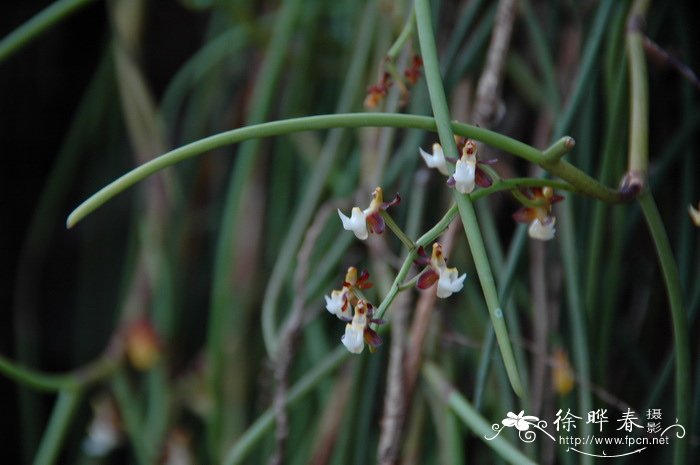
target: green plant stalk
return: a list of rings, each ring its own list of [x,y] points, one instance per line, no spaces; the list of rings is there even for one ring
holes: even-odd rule
[[[474,408],[447,380],[445,376],[433,362],[425,362],[422,369],[422,374],[436,397],[443,400],[457,415],[472,432],[488,446],[492,448],[497,454],[509,463],[521,465],[535,465],[535,463],[524,455],[510,443],[499,435],[492,440],[485,441],[485,437],[493,437],[496,433],[485,419]]]
[[[44,32],[80,9],[86,6],[94,0],[57,0],[13,31],[0,41],[0,63],[12,55]]]
[[[607,207],[602,203],[596,203],[593,207],[591,226],[588,234],[589,240],[587,257],[584,301],[590,314],[594,317],[601,312],[596,311],[598,291],[602,267],[600,261],[603,246],[604,232],[608,225],[606,221]],[[604,181],[613,179],[614,165],[619,146],[622,142],[616,123],[623,118],[623,101],[625,77],[624,71],[619,71],[615,77],[613,82],[608,90],[608,101],[612,102],[607,113],[607,128],[605,133],[604,144],[599,179]],[[602,357],[602,363],[604,367],[606,358]]]
[[[138,465],[151,465],[154,461],[156,445],[150,443],[144,432],[143,420],[138,402],[131,390],[125,371],[120,371],[115,374],[111,384],[124,423],[125,429],[130,439],[130,443],[137,461]]]
[[[651,0],[636,0],[633,5],[628,18],[626,44],[630,76],[630,115],[628,172],[629,176],[638,176],[640,181],[644,185],[647,173],[648,164],[648,87],[646,63],[643,42],[644,38],[642,24]]]
[[[613,0],[603,0],[598,8],[596,15],[583,52],[578,76],[572,92],[571,96],[565,106],[564,110],[558,118],[553,133],[553,139],[557,139],[563,136],[569,129],[587,88],[594,81],[591,77],[595,65],[599,55],[599,50],[606,28],[607,23],[611,18],[611,11],[613,7],[617,2]]]
[[[457,17],[459,21],[453,30],[446,51],[441,57],[444,64],[441,72],[444,77],[447,74],[448,68],[454,64],[457,53],[464,46],[465,42],[478,42],[483,43],[483,42],[473,40],[475,34],[471,36],[469,40],[465,41],[465,35],[471,30],[478,13],[485,0],[475,0],[467,3],[461,10]],[[490,22],[481,20],[479,26],[484,23]],[[489,24],[488,30],[492,29]]]
[[[687,316],[683,307],[681,286],[677,268],[669,240],[656,204],[650,192],[646,191],[637,198],[650,231],[658,257],[667,292],[673,328],[675,351],[675,400],[676,410],[675,415],[678,419],[678,423],[689,428],[688,403],[691,398],[691,382],[690,347]],[[674,444],[674,464],[679,465],[686,463],[688,441],[676,440]],[[689,438],[692,433],[688,431]]]
[[[140,181],[157,172],[185,160],[224,146],[249,140],[282,135],[297,132],[343,127],[352,128],[375,126],[419,129],[427,131],[436,131],[434,118],[411,115],[371,113],[351,113],[294,118],[252,125],[224,132],[201,139],[168,152],[128,172],[103,188],[81,204],[69,216],[66,224],[69,229],[113,197]],[[515,155],[533,163],[542,163],[542,152],[528,145],[498,133],[467,124],[452,122],[452,129],[455,134],[477,140],[493,147]],[[561,178],[574,186],[579,194],[586,195],[611,203],[620,201],[617,192],[599,183],[567,162],[562,160],[545,168],[552,174]]]
[[[49,374],[26,368],[0,355],[0,373],[20,384],[45,392],[79,390],[110,377],[120,365],[120,359],[113,357],[103,357],[83,367],[66,374]]]
[[[455,191],[454,196],[470,247],[499,346],[513,390],[518,396],[522,396],[523,390],[503,316],[498,299],[493,277],[471,198]],[[416,0],[415,4],[419,39],[428,89],[439,136],[442,146],[448,157],[458,158],[458,153],[450,120],[447,102],[440,74],[432,25],[430,6],[428,0]]]
[[[403,244],[409,251],[416,247],[413,242],[403,231],[396,223],[393,219],[387,212],[382,210],[380,213],[386,224],[391,230],[399,239]]]
[[[524,16],[528,31],[531,38],[539,68],[544,81],[544,86],[549,104],[551,108],[552,114],[559,114],[560,102],[555,70],[548,44],[544,32],[543,26],[539,24],[532,8],[530,0],[520,0],[519,4]]]
[[[56,463],[60,450],[62,444],[69,429],[71,421],[82,398],[82,390],[78,389],[65,389],[60,391],[48,424],[38,449],[37,454],[33,462],[34,465],[50,465]]]
[[[233,312],[231,305],[234,301],[233,290],[231,284],[232,271],[236,265],[233,256],[243,199],[253,171],[259,144],[257,140],[243,145],[239,151],[229,182],[217,241],[211,297],[211,312],[206,345],[209,365],[209,388],[215,407],[207,422],[207,437],[209,456],[212,461],[219,461],[222,450],[222,442],[234,427],[237,415],[223,413],[231,407],[226,396],[224,367],[226,360],[225,341],[224,334],[232,328],[239,328],[241,324],[235,324],[234,319],[240,317]],[[252,107],[247,119],[247,124],[259,123],[265,119],[271,107],[291,39],[294,33],[294,26],[301,11],[302,0],[284,0],[278,10],[272,36],[266,48],[266,53],[251,97]],[[247,308],[245,298],[241,293],[235,299],[239,308]]]
[[[338,156],[343,131],[336,129],[329,134],[324,145],[320,158],[316,164],[308,182],[309,187],[304,193],[294,218],[285,237],[264,293],[262,308],[262,325],[264,342],[269,356],[273,359],[277,356],[278,333],[275,313],[279,295],[288,276],[308,225],[316,211],[316,207],[321,196],[329,174]],[[347,75],[346,84],[339,99],[337,110],[341,112],[348,111],[356,100],[362,78],[362,74],[370,49],[373,28],[376,23],[378,14],[376,6],[368,3],[364,11],[356,45]]]
[[[499,287],[498,300],[502,302],[506,302],[506,308],[508,308],[509,299],[522,250],[527,240],[527,235],[515,233],[505,263],[498,273]],[[495,333],[492,326],[487,328],[485,334],[475,380],[474,396],[473,401],[474,406],[477,410],[481,409],[489,369],[493,360],[492,356],[494,347]],[[527,228],[522,225],[518,227],[523,230]],[[525,386],[527,386],[527,378],[525,378]],[[527,371],[523,374],[527,377]],[[524,362],[519,362],[524,366]]]
[[[287,406],[295,404],[310,392],[335,369],[351,355],[343,346],[335,349],[313,368],[306,373],[290,390],[285,402]],[[273,409],[269,408],[255,421],[227,452],[223,461],[223,465],[235,465],[243,462],[253,449],[274,426],[275,416]]]
[[[486,253],[472,201],[467,197],[455,192],[454,197],[458,207],[464,229],[467,236],[470,248],[484,296],[488,307],[489,313],[504,364],[513,390],[519,397],[523,397],[523,388],[504,318],[496,289],[495,282]]]
[[[573,207],[570,201],[559,206],[559,232],[562,261],[566,278],[565,283],[569,325],[573,340],[573,356],[577,373],[582,380],[591,381],[590,361],[586,325],[586,310],[582,304],[583,300],[581,295],[580,280],[577,266],[579,262],[576,251],[575,229],[573,223]],[[588,412],[592,410],[592,402],[591,391],[587,386],[580,384],[577,391],[578,397],[578,407],[581,412]],[[581,435],[586,436],[592,432],[591,423],[584,423],[581,427]],[[593,464],[593,458],[589,455],[581,455],[581,462],[587,464]],[[593,444],[586,444],[582,446],[584,452],[591,453]]]
[[[395,60],[398,56],[401,50],[414,33],[415,25],[415,10],[411,7],[411,11],[399,35],[395,41],[392,45],[387,53],[387,58],[390,60]]]

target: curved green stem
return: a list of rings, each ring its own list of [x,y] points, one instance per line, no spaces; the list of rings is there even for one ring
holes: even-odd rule
[[[287,283],[288,273],[294,262],[305,231],[314,214],[325,187],[327,178],[338,157],[344,133],[343,129],[335,129],[327,135],[319,158],[309,176],[308,186],[299,203],[299,207],[282,242],[279,255],[274,265],[264,293],[261,318],[264,343],[270,357],[274,359],[277,355],[278,325],[276,313],[277,301],[285,283]],[[378,13],[375,4],[368,3],[361,17],[362,21],[352,58],[347,71],[347,79],[335,110],[340,113],[350,110],[357,99],[363,72],[371,47],[372,31],[377,21]]]
[[[52,414],[33,463],[35,465],[51,465],[57,461],[61,446],[65,437],[68,432],[70,422],[80,402],[82,395],[82,390],[77,390],[67,389],[60,392],[53,410]]]
[[[649,191],[645,191],[638,199],[651,234],[658,257],[667,292],[673,328],[675,348],[675,373],[676,377],[675,392],[676,415],[679,424],[689,427],[688,402],[691,398],[691,378],[690,347],[687,316],[683,307],[681,286],[678,271],[668,237],[654,199]],[[686,463],[687,449],[688,442],[684,440],[675,440],[674,463],[679,465]]]
[[[87,5],[94,0],[57,0],[16,29],[0,41],[0,63],[47,30],[74,12]]]
[[[41,391],[50,391],[73,390],[84,388],[108,377],[120,366],[119,358],[108,356],[103,357],[81,368],[65,374],[50,374],[26,368],[1,355],[0,356],[0,373],[19,383]]]
[[[493,276],[474,208],[472,199],[455,191],[454,195],[472,254],[499,346],[513,390],[517,395],[522,396],[523,390],[498,297]],[[428,0],[417,0],[415,4],[417,19],[418,33],[424,64],[427,84],[440,140],[447,157],[457,158],[458,153],[450,120],[448,107],[440,73],[432,24],[430,6]],[[539,162],[543,158],[539,155]]]
[[[430,362],[425,362],[421,373],[433,391],[433,395],[447,404],[473,433],[488,446],[509,463],[521,465],[535,465],[535,463],[523,454],[502,436],[497,434],[490,425],[468,401],[449,383],[444,374],[436,365]],[[485,439],[494,437],[491,441]]]
[[[339,114],[302,117],[252,125],[224,132],[201,139],[168,152],[126,173],[94,194],[75,209],[67,218],[67,227],[70,228],[112,198],[138,182],[159,171],[185,160],[224,146],[241,142],[246,140],[276,136],[297,132],[335,128],[386,127],[409,128],[431,131],[436,131],[435,119],[429,117],[398,114],[366,113]],[[534,163],[542,163],[542,152],[526,144],[493,131],[462,123],[451,122],[451,127],[455,134],[474,139]],[[560,159],[559,163],[545,167],[550,173],[563,179],[576,187],[578,193],[596,198],[608,202],[617,202],[621,200],[616,191],[602,185],[572,165]]]

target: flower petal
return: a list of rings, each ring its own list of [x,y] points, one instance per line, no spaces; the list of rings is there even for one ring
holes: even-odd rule
[[[441,270],[439,276],[437,292],[437,297],[442,298],[446,298],[459,291],[463,288],[463,283],[466,277],[466,273],[458,277],[458,272],[456,268],[447,268]]]
[[[455,183],[455,189],[459,192],[465,194],[471,193],[475,187],[475,175],[476,163],[474,162],[461,160],[457,160],[455,172],[453,176]]]
[[[430,168],[435,168],[444,175],[448,175],[449,174],[445,157],[443,150],[440,144],[436,143],[432,146],[433,153],[429,154],[419,147],[419,151],[426,164]]]
[[[364,347],[364,328],[358,328],[353,324],[347,324],[346,326],[344,335],[341,337],[341,341],[350,352],[359,354],[363,351]]]
[[[492,185],[492,181],[490,177],[481,169],[477,166],[475,176],[475,184],[483,188],[489,187]]]
[[[512,216],[515,221],[521,223],[529,223],[533,221],[536,217],[536,213],[535,209],[526,207],[522,207],[514,213]]]
[[[421,274],[417,282],[416,287],[419,289],[427,289],[434,285],[438,281],[439,277],[438,273],[431,268],[429,268]]]
[[[381,345],[382,341],[381,337],[377,333],[377,332],[372,329],[368,327],[364,329],[364,341],[371,347],[377,347]]]
[[[367,226],[365,219],[365,214],[357,207],[353,207],[351,217],[346,217],[338,208],[338,213],[343,224],[343,228],[346,230],[352,231],[358,239],[363,240],[367,239],[368,235]]]
[[[555,235],[556,230],[555,228],[556,218],[552,217],[549,217],[543,221],[537,218],[533,220],[528,229],[528,233],[531,238],[546,241],[553,239]]]
[[[366,229],[370,232],[376,234],[381,234],[385,229],[385,222],[381,215],[377,212],[373,212],[366,215]]]

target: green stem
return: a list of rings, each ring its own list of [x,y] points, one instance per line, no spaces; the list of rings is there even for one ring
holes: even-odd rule
[[[651,0],[636,0],[631,9],[627,23],[627,37],[626,41],[630,74],[630,112],[628,174],[631,178],[630,182],[639,183],[638,188],[644,187],[648,166],[648,90],[647,73],[643,41],[644,41],[643,30],[644,19]]]
[[[454,195],[477,270],[499,346],[513,390],[521,397],[523,390],[509,338],[498,299],[495,284],[471,198],[455,192]],[[453,132],[446,98],[440,74],[432,25],[430,6],[428,0],[417,0],[415,4],[417,19],[418,33],[430,98],[440,140],[446,156],[456,158],[458,154]]]
[[[81,8],[86,6],[94,0],[57,0],[13,31],[0,41],[0,63],[16,52],[31,41],[50,28]]]
[[[565,136],[561,138],[549,148],[544,151],[543,154],[544,163],[547,164],[556,162],[573,149],[575,145],[575,140],[571,137]]]
[[[441,399],[449,406],[472,432],[488,446],[492,448],[497,454],[509,463],[521,465],[535,465],[535,463],[524,455],[516,448],[494,430],[491,426],[479,413],[447,380],[445,376],[437,366],[431,362],[427,362],[423,365],[422,374],[431,388],[435,397]],[[485,439],[495,437],[491,440],[485,440]]]
[[[448,227],[450,223],[458,213],[457,206],[453,205],[437,223],[417,240],[413,249],[409,252],[387,294],[376,311],[376,318],[382,318],[388,308],[395,298],[401,287],[401,283],[403,283],[413,262],[417,255],[418,248],[425,247],[432,242]]]
[[[514,392],[519,396],[523,396],[523,389],[514,355],[497,292],[494,279],[486,253],[473,205],[468,197],[455,192],[454,197],[457,203],[465,232],[467,236],[470,248],[487,306],[496,337],[506,370]]]
[[[678,423],[689,428],[688,402],[691,397],[691,380],[690,347],[687,316],[683,307],[682,298],[682,293],[678,271],[668,237],[655,202],[650,192],[646,190],[638,199],[651,234],[657,253],[667,292],[673,327],[676,363],[675,402],[676,408],[675,417],[678,418]],[[674,464],[679,465],[686,463],[688,441],[676,440],[674,451]]]
[[[241,146],[230,174],[217,240],[211,291],[211,313],[209,318],[206,344],[209,367],[208,386],[215,408],[207,419],[207,440],[210,461],[216,462],[220,460],[225,438],[231,435],[243,422],[242,405],[244,401],[227,391],[225,366],[229,363],[242,363],[237,353],[226,352],[226,336],[239,341],[243,335],[242,328],[245,311],[250,309],[250,293],[231,285],[236,270],[246,265],[237,262],[235,255],[242,217],[243,201],[249,189],[258,158],[259,140],[255,139]],[[245,124],[257,124],[267,119],[279,90],[285,63],[301,10],[302,0],[284,0],[277,10],[272,34],[265,48],[265,52],[250,100],[250,109]],[[233,312],[234,306],[239,312]]]
[[[309,178],[308,187],[303,196],[288,231],[283,240],[279,255],[275,263],[263,296],[262,321],[263,339],[269,356],[273,359],[277,356],[277,322],[276,313],[277,301],[287,279],[308,225],[316,211],[318,202],[324,191],[329,174],[337,159],[344,131],[336,128],[328,134],[319,158]],[[371,46],[372,31],[378,16],[376,5],[368,3],[362,15],[362,21],[352,59],[348,67],[346,83],[342,91],[336,110],[340,113],[348,111],[356,100],[362,79],[362,74]]]
[[[408,18],[405,23],[399,35],[387,53],[387,58],[394,61],[405,44],[412,35],[414,31],[415,27],[415,9],[412,8]]]
[[[118,194],[140,181],[157,172],[180,162],[224,146],[249,140],[282,135],[297,132],[335,128],[386,127],[409,128],[430,131],[436,131],[435,119],[429,117],[398,114],[368,113],[351,113],[302,117],[251,125],[210,136],[172,150],[126,173],[93,195],[74,210],[67,219],[67,227],[71,228],[89,214]],[[455,134],[477,140],[493,147],[515,155],[533,163],[542,163],[542,152],[524,143],[495,132],[467,124],[452,122],[451,127]],[[588,195],[607,202],[620,202],[617,192],[599,183],[589,176],[561,159],[559,162],[546,168],[552,174],[569,182],[583,195]]]
[[[611,13],[612,7],[618,2],[611,0],[604,0],[599,7],[586,43],[583,53],[576,82],[573,90],[564,110],[558,119],[554,129],[553,138],[558,138],[563,136],[569,129],[573,120],[579,109],[579,106],[586,90],[593,81],[592,76],[593,69],[599,56],[599,50],[606,28],[607,22],[612,18]]]
[[[380,213],[386,224],[394,233],[401,241],[404,245],[409,251],[416,247],[413,242],[403,231],[395,222],[391,216],[387,212],[382,210]]]
[[[562,261],[566,278],[565,282],[569,325],[572,336],[573,354],[576,369],[580,378],[586,382],[590,382],[591,378],[590,361],[586,323],[586,309],[583,304],[578,266],[579,260],[577,255],[575,231],[573,221],[573,207],[571,202],[564,202],[559,209],[559,230]],[[592,403],[591,392],[587,385],[579,384],[577,393],[578,397],[578,407],[583,413],[592,410]],[[581,434],[586,436],[592,432],[591,423],[584,423],[581,427]],[[583,455],[580,463],[593,464],[593,458],[588,455]],[[582,449],[589,454],[592,450],[592,444],[585,444]]]
[[[52,414],[33,463],[35,465],[51,465],[57,461],[61,446],[69,429],[71,420],[79,404],[82,397],[82,391],[78,389],[65,389],[60,392],[53,410]]]
[[[26,368],[0,354],[0,373],[19,383],[41,391],[55,391],[76,390],[87,387],[110,376],[118,367],[121,361],[114,357],[104,357],[70,373],[64,374],[49,374]]]
[[[286,407],[295,404],[310,392],[351,354],[343,347],[338,347],[309,371],[290,389],[285,401]],[[273,409],[269,408],[255,421],[227,452],[223,461],[223,465],[233,465],[241,463],[253,449],[274,426],[275,416]]]
[[[125,372],[121,371],[116,373],[112,383],[112,387],[124,424],[125,428],[130,439],[130,443],[137,461],[138,465],[150,465],[153,461],[155,454],[155,445],[149,443],[144,433],[144,429],[143,419],[138,402],[133,393],[130,386]]]

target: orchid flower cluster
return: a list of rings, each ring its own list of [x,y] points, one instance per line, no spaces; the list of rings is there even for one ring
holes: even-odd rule
[[[369,326],[370,323],[383,324],[382,320],[373,317],[374,307],[362,296],[362,290],[371,288],[373,286],[369,281],[369,273],[365,270],[358,276],[356,267],[349,267],[344,281],[340,290],[333,290],[330,297],[325,296],[327,310],[346,323],[345,332],[341,339],[341,341],[351,353],[361,353],[366,342],[372,353],[382,342],[376,331]]]
[[[476,142],[468,138],[461,145],[461,155],[459,159],[446,157],[440,143],[434,143],[430,154],[419,147],[420,154],[429,168],[435,168],[442,174],[448,177],[447,182],[448,186],[463,194],[469,194],[477,187],[488,187],[492,185],[493,181],[483,165],[493,164],[496,160],[482,161],[478,159]],[[546,241],[553,239],[556,231],[555,227],[556,219],[552,214],[552,205],[562,200],[563,196],[555,195],[552,187],[535,187],[520,193],[514,192],[515,197],[526,205],[512,215],[515,221],[523,223],[529,223],[528,233],[531,238]],[[454,173],[450,174],[448,162],[455,165]]]
[[[375,308],[364,295],[363,291],[372,287],[367,270],[358,274],[356,267],[349,267],[341,287],[325,297],[327,311],[346,323],[344,336],[340,340],[351,353],[361,353],[366,343],[373,353],[382,342],[380,337],[371,325],[379,325],[385,322],[375,312]],[[418,256],[414,261],[416,265],[423,268],[415,277],[402,286],[401,290],[407,289],[413,286],[422,290],[430,288],[437,283],[437,297],[446,298],[462,289],[466,274],[460,275],[457,269],[448,267],[440,243],[434,243],[430,259],[421,246],[415,249],[416,245],[410,242],[408,246],[414,250]],[[392,201],[384,202],[382,189],[378,186],[373,192],[370,204],[364,211],[358,207],[353,208],[349,217],[338,209],[338,214],[345,230],[352,231],[358,239],[365,240],[371,234],[382,234],[387,225],[403,240],[410,241],[387,214],[386,210],[400,202],[400,197],[397,193]]]

